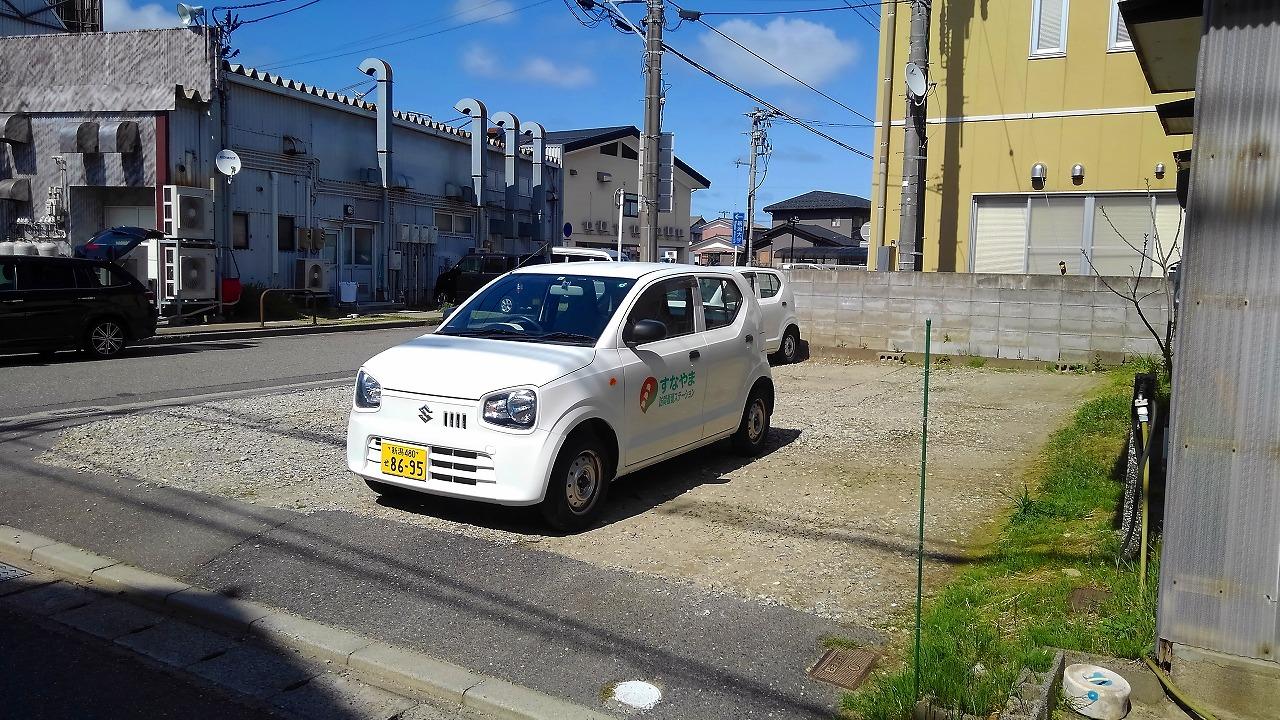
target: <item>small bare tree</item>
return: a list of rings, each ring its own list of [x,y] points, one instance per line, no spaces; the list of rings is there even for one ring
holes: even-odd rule
[[[1093,273],[1109,291],[1128,301],[1153,337],[1161,352],[1163,364],[1162,370],[1166,378],[1172,373],[1172,345],[1174,329],[1174,289],[1170,276],[1173,266],[1180,262],[1180,241],[1184,214],[1180,213],[1174,238],[1167,241],[1161,236],[1155,212],[1156,204],[1152,201],[1149,205],[1151,216],[1151,231],[1143,234],[1142,243],[1134,243],[1119,230],[1108,215],[1105,206],[1100,206],[1101,214],[1113,231],[1138,257],[1138,267],[1130,266],[1130,276],[1125,278],[1122,286],[1118,287],[1099,272],[1088,253],[1082,249],[1081,253]],[[1168,318],[1163,329],[1159,330],[1154,326],[1142,304],[1147,299],[1163,291]],[[1143,270],[1147,263],[1161,271],[1159,277],[1144,275]],[[1146,194],[1149,200],[1153,197],[1148,181]]]

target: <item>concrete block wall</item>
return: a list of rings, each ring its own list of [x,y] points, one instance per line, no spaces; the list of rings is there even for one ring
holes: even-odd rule
[[[1108,290],[1104,282],[1122,290],[1131,279],[1075,276],[881,272],[844,268],[836,269],[797,269],[788,272],[804,337],[815,346],[910,352],[924,352],[925,320],[932,318],[932,352],[939,354],[1078,363],[1096,361],[1115,364],[1133,356],[1159,355],[1159,347],[1130,302]],[[1161,279],[1143,279],[1142,294],[1153,293],[1142,302],[1143,311],[1155,329],[1162,332],[1168,315]]]

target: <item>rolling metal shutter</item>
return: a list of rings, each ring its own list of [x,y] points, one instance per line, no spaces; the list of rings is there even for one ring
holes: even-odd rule
[[[975,198],[974,259],[974,272],[987,273],[1025,273],[1026,237],[1026,219],[1027,199],[1022,197],[1003,198],[995,197]]]

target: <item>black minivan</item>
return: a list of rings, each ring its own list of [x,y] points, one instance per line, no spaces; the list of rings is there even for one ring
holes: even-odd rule
[[[108,358],[119,354],[128,343],[149,337],[155,333],[157,315],[148,290],[134,277],[109,261],[77,258],[14,255],[0,257],[0,353],[38,352],[47,356],[57,350],[80,348],[96,358]]]
[[[436,280],[435,291],[437,305],[458,304],[494,279],[516,268],[546,262],[545,256],[539,254],[523,255],[492,253],[473,253],[465,256],[451,268],[441,273]]]

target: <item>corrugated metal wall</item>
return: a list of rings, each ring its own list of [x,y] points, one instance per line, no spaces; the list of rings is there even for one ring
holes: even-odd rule
[[[1170,465],[1162,562],[1158,635],[1164,640],[1245,657],[1276,661],[1280,634],[1280,305],[1280,13],[1274,0],[1212,0],[1206,4],[1206,23],[1197,88],[1195,140],[1174,386]]]

